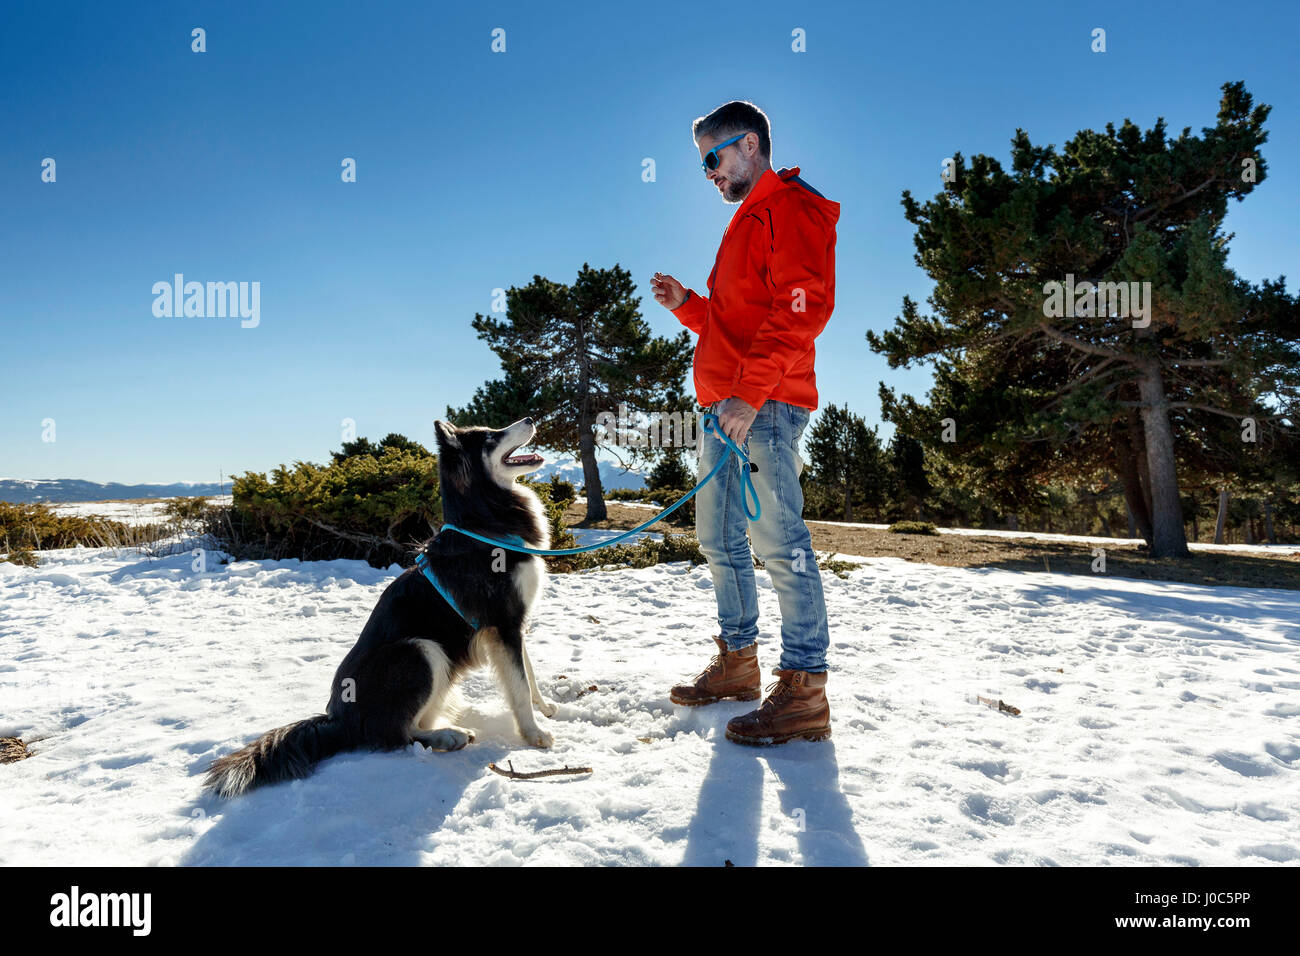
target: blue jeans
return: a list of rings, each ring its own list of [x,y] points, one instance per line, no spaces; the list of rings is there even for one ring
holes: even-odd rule
[[[696,530],[701,549],[708,560],[718,604],[719,635],[733,652],[756,642],[758,635],[758,605],[753,562],[745,530],[751,535],[755,552],[765,564],[778,599],[782,619],[780,668],[818,672],[827,671],[828,622],[820,571],[813,553],[810,534],[802,518],[803,496],[798,478],[804,464],[796,449],[810,417],[810,409],[768,399],[759,410],[745,443],[738,443],[758,470],[750,473],[762,512],[758,521],[750,522],[746,515],[739,469],[742,463],[712,431],[698,430],[700,478],[708,474],[724,454],[729,460],[718,475],[696,494]],[[721,401],[708,409],[716,415]]]

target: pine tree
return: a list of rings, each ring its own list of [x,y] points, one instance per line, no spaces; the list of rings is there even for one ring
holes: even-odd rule
[[[891,495],[901,514],[921,520],[926,518],[924,504],[932,489],[925,467],[925,448],[917,439],[896,431],[888,446],[888,455]]]
[[[337,463],[356,455],[368,455],[376,459],[382,458],[386,450],[391,448],[401,451],[409,451],[425,458],[431,454],[423,445],[397,433],[389,433],[376,446],[363,436],[351,441],[345,441],[341,447],[341,451],[331,452],[332,460]]]
[[[886,470],[880,441],[876,429],[868,429],[863,418],[833,404],[828,404],[810,428],[807,442],[809,481],[818,485],[843,503],[842,521],[854,521],[854,504],[871,509],[878,515],[885,488]]]
[[[663,451],[662,457],[647,477],[647,488],[652,489],[666,488],[674,490],[688,490],[694,486],[697,480],[684,461],[684,452],[678,448],[671,448]]]
[[[955,176],[924,206],[903,192],[905,215],[916,227],[917,262],[937,283],[930,301],[936,316],[921,316],[909,297],[892,330],[866,338],[895,367],[921,359],[939,362],[936,389],[925,406],[887,394],[886,413],[935,453],[988,475],[1000,464],[1019,479],[1073,470],[1075,480],[1103,467],[1118,474],[1137,524],[1157,557],[1187,555],[1179,488],[1179,467],[1209,470],[1225,423],[1251,417],[1272,434],[1271,448],[1285,447],[1296,427],[1294,389],[1300,369],[1300,327],[1282,278],[1253,287],[1226,267],[1227,239],[1221,230],[1229,198],[1242,199],[1267,177],[1261,150],[1269,106],[1254,106],[1242,83],[1225,83],[1216,126],[1168,140],[1163,119],[1145,133],[1127,119],[1120,130],[1081,131],[1058,153],[1053,146],[1035,147],[1022,129],[1013,137],[1011,173],[990,156],[954,157]],[[955,443],[939,440],[935,428],[942,418],[952,418],[962,438]],[[1150,289],[1141,315],[1131,295]]]
[[[577,453],[583,465],[589,522],[607,518],[596,454],[598,447],[608,447],[596,432],[597,418],[603,411],[616,414],[620,402],[643,411],[664,409],[677,400],[694,353],[688,330],[671,339],[653,336],[642,318],[630,273],[615,264],[612,269],[593,269],[585,262],[572,286],[535,276],[529,285],[507,289],[505,322],[476,313],[472,326],[501,360],[504,376],[477,389],[472,401],[460,410],[448,406],[446,418],[460,426],[477,425],[500,427],[528,415],[538,424],[534,443],[564,453]],[[633,448],[634,455],[650,456],[649,448]]]

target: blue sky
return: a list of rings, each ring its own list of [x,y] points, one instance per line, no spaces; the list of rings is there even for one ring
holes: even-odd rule
[[[657,334],[675,335],[682,327],[651,298],[648,276],[662,270],[702,290],[731,211],[705,180],[689,135],[691,119],[732,98],[753,99],[773,120],[774,165],[800,165],[804,179],[840,204],[836,311],[817,344],[820,405],[843,404],[877,423],[879,380],[920,395],[930,380],[925,370],[893,371],[865,345],[865,330],[890,327],[906,293],[924,302],[931,284],[913,261],[912,231],[898,202],[905,187],[923,200],[937,192],[942,158],[986,152],[1006,163],[1014,129],[1059,146],[1077,130],[1131,118],[1145,129],[1163,115],[1172,131],[1213,125],[1222,82],[1243,79],[1256,101],[1271,104],[1268,182],[1229,214],[1232,268],[1253,281],[1285,273],[1300,247],[1300,86],[1293,71],[1298,8],[1286,2],[1224,8],[1210,3],[694,4],[346,4],[10,3],[0,9],[0,293],[6,393],[0,410],[0,477],[201,482],[300,459],[325,461],[348,417],[371,439],[395,431],[432,445],[434,420],[499,372],[499,362],[469,327],[474,312],[489,313],[493,288],[527,284],[535,273],[569,283],[583,263],[630,268],[642,294],[641,311]],[[260,281],[260,325],[242,329],[238,318],[155,318],[152,285],[180,273],[194,281]],[[356,158],[357,183],[340,182],[342,158]],[[1090,52],[1092,28],[1107,30],[1107,53]],[[206,29],[207,53],[191,52],[191,28]],[[56,159],[57,182],[40,182],[43,158]],[[807,53],[791,52],[791,30],[806,30]],[[656,159],[657,182],[641,181],[642,158]],[[506,53],[490,51],[493,28],[506,29]],[[56,442],[42,442],[42,420],[55,420]]]

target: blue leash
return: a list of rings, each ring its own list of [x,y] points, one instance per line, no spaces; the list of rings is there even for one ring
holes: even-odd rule
[[[510,542],[494,540],[462,528],[452,523],[445,523],[439,533],[450,528],[482,542],[514,551],[547,556],[557,556],[577,554],[609,547],[650,527],[683,505],[720,472],[731,458],[725,454],[706,477],[677,502],[647,522],[600,544],[568,549],[552,550],[533,549],[526,546],[520,536],[512,534]],[[716,431],[718,436],[741,461],[742,504],[749,521],[757,521],[761,516],[761,505],[752,483],[751,472],[756,468],[730,437],[716,428],[717,416],[707,412],[700,419],[703,430]],[[423,550],[416,556],[416,566],[454,610],[468,623],[477,630],[479,625],[465,616],[446,589],[439,582],[429,566]],[[748,498],[754,499],[754,513],[750,512]]]
[[[730,459],[724,455],[707,476],[677,502],[646,523],[599,544],[569,549],[549,550],[533,549],[521,545],[514,545],[488,538],[450,523],[444,524],[440,532],[449,528],[483,542],[516,551],[546,556],[558,556],[578,554],[609,547],[650,527],[683,505],[720,472]],[[745,454],[730,437],[716,428],[717,416],[711,412],[701,416],[701,425],[703,429],[717,432],[719,438],[725,442],[729,450],[735,453],[746,467],[741,467],[741,481],[744,495],[753,498],[754,512],[750,512],[747,500],[741,499],[747,518],[751,521],[757,521],[761,516],[761,506],[750,476],[754,467]]]

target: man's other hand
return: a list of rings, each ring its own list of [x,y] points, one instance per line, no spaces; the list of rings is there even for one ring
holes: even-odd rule
[[[758,413],[757,409],[735,396],[724,401],[717,412],[719,428],[739,446],[747,439],[752,424]]]
[[[659,273],[655,273],[651,281],[652,290],[654,297],[658,303],[671,310],[679,308],[687,298],[687,289],[673,277]]]

